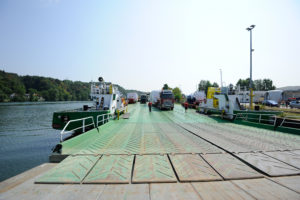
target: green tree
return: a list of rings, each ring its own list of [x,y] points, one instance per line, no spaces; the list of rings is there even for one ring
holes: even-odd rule
[[[182,94],[181,90],[177,87],[176,87],[171,91],[173,91],[174,97],[177,102],[180,102],[182,98]]]
[[[217,87],[218,88],[219,87],[218,83],[214,82],[212,85],[212,87]]]
[[[218,87],[218,84],[214,82],[214,84],[210,84],[212,83],[208,80],[201,80],[199,84],[198,85],[198,91],[203,91],[204,89],[205,93],[206,94],[207,94],[208,88],[209,87]]]
[[[273,90],[277,88],[273,85],[273,81],[270,79],[258,79],[253,81],[253,89],[256,90],[263,90],[261,91]],[[238,85],[242,88],[249,88],[250,79],[248,78],[246,79],[239,79],[236,85],[237,87]]]
[[[263,79],[263,90],[267,91],[268,90],[274,90],[277,88],[273,85],[273,81],[270,79]]]
[[[169,84],[164,84],[163,89],[166,90],[170,89],[168,85]]]
[[[8,97],[0,88],[0,102],[6,101],[8,98]]]
[[[29,99],[31,101],[38,101],[37,90],[32,88],[29,88],[28,90],[29,96],[30,94]]]
[[[240,88],[249,88],[250,79],[248,78],[246,79],[239,79],[237,83],[236,82],[236,87],[240,86]]]

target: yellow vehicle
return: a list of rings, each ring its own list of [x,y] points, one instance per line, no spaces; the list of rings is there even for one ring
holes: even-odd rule
[[[220,94],[221,90],[220,92],[220,88],[210,87],[208,87],[207,96],[207,102],[210,101],[212,101],[212,104],[214,108],[218,108],[218,99],[214,97],[215,93],[218,94]],[[212,100],[209,100],[210,99]]]

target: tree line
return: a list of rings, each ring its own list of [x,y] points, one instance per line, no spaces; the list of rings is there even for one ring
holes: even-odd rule
[[[259,79],[255,80],[252,82],[254,91],[263,91],[274,90],[277,88],[273,85],[273,81],[270,79],[264,78],[266,79]],[[208,80],[201,80],[199,84],[198,85],[198,90],[201,91],[205,91],[205,93],[207,93],[208,87],[219,87],[219,86],[216,82],[212,83]],[[239,89],[244,89],[249,90],[250,80],[249,78],[245,79],[239,79],[235,85],[236,90],[239,86],[241,88]],[[233,84],[229,84],[229,87],[233,88],[234,86]]]
[[[83,101],[89,99],[90,89],[90,83],[88,83],[77,81],[64,80],[62,81],[57,79],[44,77],[34,76],[19,76],[14,73],[8,73],[4,71],[0,71],[0,102],[13,101],[36,101],[40,100],[51,101]]]

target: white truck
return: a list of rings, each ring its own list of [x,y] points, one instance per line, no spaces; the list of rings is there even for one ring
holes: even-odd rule
[[[127,93],[127,97],[128,103],[136,103],[138,100],[138,94],[136,93]]]

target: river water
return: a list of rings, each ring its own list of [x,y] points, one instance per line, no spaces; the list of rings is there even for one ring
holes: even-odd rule
[[[0,103],[0,182],[8,178],[46,162],[48,162],[48,158],[51,153],[51,149],[59,142],[60,136],[60,131],[52,129],[52,118],[53,112],[71,109],[79,108],[85,105],[92,105],[92,102],[30,102],[26,103]]]

